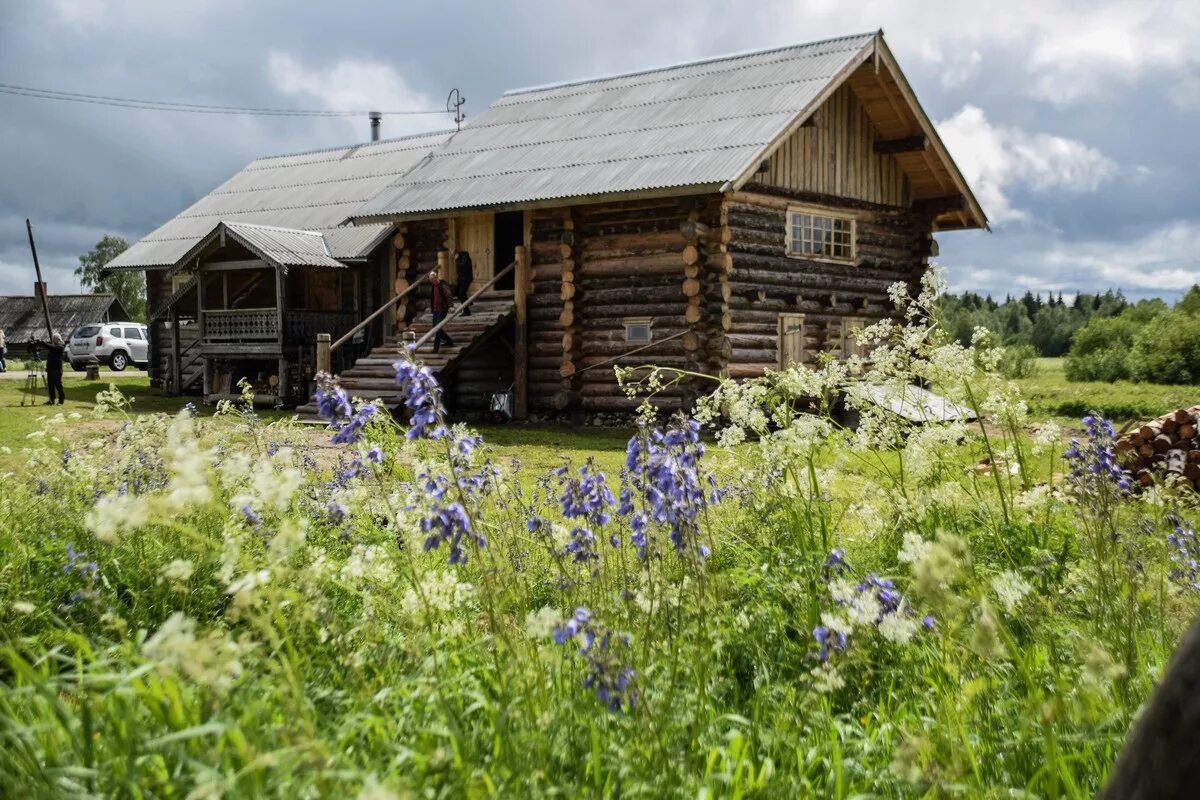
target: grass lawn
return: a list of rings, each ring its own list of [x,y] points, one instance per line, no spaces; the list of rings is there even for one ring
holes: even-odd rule
[[[1063,358],[1040,358],[1035,376],[1017,380],[1035,418],[1048,416],[1078,418],[1092,410],[1096,411],[1120,423],[1130,420],[1143,420],[1160,415],[1172,409],[1200,404],[1200,385],[1162,385],[1121,381],[1113,383],[1095,382],[1069,382],[1065,377]]]

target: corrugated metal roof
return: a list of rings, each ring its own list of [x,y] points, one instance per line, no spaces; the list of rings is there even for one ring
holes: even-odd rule
[[[52,327],[65,337],[77,327],[84,324],[105,321],[128,321],[128,313],[114,295],[106,293],[58,295],[49,294],[47,298]],[[12,347],[26,343],[31,339],[47,340],[43,308],[37,296],[0,296],[0,328],[4,331],[7,346]]]
[[[223,222],[225,229],[243,244],[258,254],[269,263],[281,266],[305,266],[339,268],[345,266],[330,255],[322,232],[236,222]]]
[[[196,203],[133,245],[106,266],[110,269],[140,269],[173,265],[220,222],[240,222],[320,232],[340,231],[330,238],[330,254],[336,258],[361,258],[363,242],[378,241],[385,234],[378,225],[346,234],[341,227],[352,212],[424,158],[432,148],[444,142],[449,133],[441,132],[331,149],[257,159]]]
[[[875,34],[859,35],[591,80],[510,92],[416,166],[354,212],[354,218],[418,213],[675,187],[721,185],[740,176],[769,143],[817,99],[833,79],[863,56]]]

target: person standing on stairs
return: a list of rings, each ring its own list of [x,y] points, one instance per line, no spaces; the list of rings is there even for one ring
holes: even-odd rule
[[[455,255],[456,297],[460,303],[465,303],[470,295],[470,288],[473,278],[473,264],[470,254],[465,250],[459,250]],[[467,316],[471,315],[470,307],[464,307],[462,315]]]
[[[444,320],[453,302],[453,297],[449,286],[441,279],[436,269],[429,273],[429,282],[431,290],[431,309],[432,323],[435,327]],[[452,339],[441,329],[435,334],[433,344],[433,352],[438,353],[443,342],[448,347],[454,347],[455,345]]]

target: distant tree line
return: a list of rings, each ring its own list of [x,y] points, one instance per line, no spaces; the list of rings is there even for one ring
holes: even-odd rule
[[[954,338],[965,345],[971,341],[977,327],[992,331],[1005,346],[1016,353],[1048,357],[1067,356],[1066,369],[1068,380],[1131,380],[1162,383],[1200,383],[1200,286],[1195,285],[1172,307],[1158,297],[1131,302],[1117,289],[1094,294],[1079,292],[1068,302],[1061,292],[1044,296],[1028,291],[1020,297],[1006,296],[1003,301],[973,292],[944,295],[940,301],[941,324]]]

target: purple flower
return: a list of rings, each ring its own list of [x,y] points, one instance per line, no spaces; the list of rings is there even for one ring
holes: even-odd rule
[[[406,358],[394,363],[396,382],[404,389],[404,403],[410,412],[409,429],[406,435],[410,440],[428,438],[436,440],[448,437],[450,433],[444,422],[444,414],[440,398],[440,386],[428,367],[419,365]]]
[[[1094,412],[1081,419],[1089,438],[1086,444],[1072,438],[1063,456],[1070,465],[1070,483],[1077,494],[1086,497],[1094,496],[1101,492],[1128,493],[1132,487],[1131,477],[1117,462],[1115,451],[1116,431],[1111,423]]]
[[[631,438],[627,446],[625,469],[626,488],[622,490],[619,512],[633,514],[635,497],[641,500],[643,520],[630,520],[635,532],[631,538],[643,559],[647,553],[646,523],[652,521],[667,528],[671,542],[679,553],[704,559],[710,551],[699,539],[699,515],[710,505],[721,500],[724,494],[711,477],[703,478],[698,467],[706,449],[700,441],[700,424],[689,418],[669,428],[645,431]]]
[[[630,651],[631,639],[626,635],[613,633],[598,622],[590,610],[582,606],[577,609],[572,617],[555,627],[553,634],[555,642],[561,645],[577,640],[580,644],[579,655],[586,659],[586,672],[582,687],[592,690],[600,701],[612,712],[618,712],[627,705],[633,709],[639,695],[633,685],[636,672],[624,662]]]
[[[1167,536],[1170,558],[1173,565],[1170,575],[1171,579],[1180,586],[1181,591],[1191,590],[1200,592],[1200,545],[1194,530],[1175,517],[1175,529]]]

